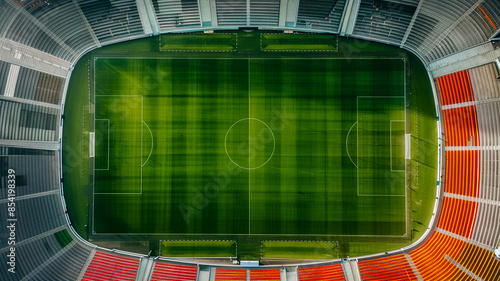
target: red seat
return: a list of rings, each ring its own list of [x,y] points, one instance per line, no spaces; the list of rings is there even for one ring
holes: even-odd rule
[[[109,254],[102,252],[96,252],[96,253],[86,271],[84,276],[82,280],[94,281],[117,280],[130,280],[134,281],[136,277],[137,272],[139,265],[139,260],[134,258],[125,257]]]
[[[401,254],[368,260],[362,260],[357,263],[359,267],[362,280],[417,280],[417,278],[410,267],[404,255]]]
[[[466,69],[465,71],[463,71],[439,77],[436,78],[440,94],[441,100],[442,105],[447,105],[467,102],[474,101],[473,91],[469,73]]]
[[[479,193],[480,171],[480,152],[468,150],[464,151],[446,151],[446,162],[445,177],[446,181],[445,188],[445,192],[473,197],[478,197]]]
[[[462,252],[466,243],[460,240],[438,232],[434,232],[425,244],[410,252],[410,255],[414,262],[420,274],[424,280],[467,280],[468,275],[467,275],[457,267],[445,258],[445,254],[456,260]]]
[[[477,116],[475,106],[465,106],[467,107],[462,107],[443,110],[443,117],[446,140],[446,146],[467,146],[471,145],[476,146],[480,145]],[[472,139],[472,143],[470,143],[471,137]]]
[[[331,265],[320,266],[310,267],[302,267],[298,269],[299,280],[317,281],[324,280],[330,280],[334,281],[339,280],[345,280],[342,268],[340,264],[335,264]]]
[[[472,237],[472,232],[475,222],[478,205],[478,203],[464,200],[447,197],[444,197],[442,209],[441,214],[439,220],[438,227],[461,236],[468,238]]]
[[[270,280],[281,280],[280,274],[280,270],[277,268],[273,269],[260,269],[250,270],[250,279],[251,281]]]
[[[167,281],[195,281],[197,277],[198,268],[197,266],[176,264],[157,262],[155,265],[151,281],[160,281],[158,280]]]
[[[246,269],[233,269],[217,268],[216,271],[215,281],[222,280],[227,280],[236,281],[241,280],[246,281]]]

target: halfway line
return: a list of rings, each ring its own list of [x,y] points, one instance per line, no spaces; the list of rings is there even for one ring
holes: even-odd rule
[[[250,229],[251,230],[250,226],[251,220],[251,194],[250,179],[251,163],[250,152],[251,154],[250,143],[250,137],[251,133],[250,126],[251,122],[250,99],[250,88],[251,90],[250,81],[250,59],[248,59],[248,110],[249,132],[248,136],[249,138],[248,142],[249,146],[249,156],[248,154],[249,160],[248,171],[249,176],[248,181],[249,189],[248,187],[249,193],[248,197],[249,203],[249,215],[248,219],[249,227],[249,236],[251,233]]]

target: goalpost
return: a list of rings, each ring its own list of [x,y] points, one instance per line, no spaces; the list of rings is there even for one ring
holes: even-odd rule
[[[89,157],[91,158],[95,157],[95,134],[94,132],[90,132],[89,135]]]

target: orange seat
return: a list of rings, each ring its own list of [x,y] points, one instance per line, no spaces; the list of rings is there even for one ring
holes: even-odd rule
[[[197,266],[187,265],[173,264],[169,263],[157,262],[155,266],[151,280],[154,281],[173,281],[177,280],[192,281],[196,281],[198,269]]]
[[[474,101],[474,97],[470,77],[468,70],[465,70],[436,78],[440,94],[441,100],[442,105],[447,105],[467,102]]]
[[[362,260],[358,262],[358,264],[362,280],[418,280],[411,268],[403,254],[398,254],[400,255],[395,255],[368,260]]]
[[[478,205],[476,202],[474,202],[458,199],[448,197],[444,197],[442,209],[441,214],[439,220],[438,227],[464,237],[469,238],[471,237],[476,217]]]
[[[330,281],[345,280],[342,268],[340,264],[332,264],[334,265],[329,265],[309,267],[303,267],[298,269],[299,279],[301,281],[305,280],[310,281],[319,281],[328,280]]]
[[[424,280],[467,280],[468,275],[467,275],[445,258],[445,254],[454,259],[458,258],[464,248],[466,243],[462,241],[443,234],[438,232],[434,232],[424,245],[423,245],[409,253],[420,274]]]
[[[246,269],[235,269],[217,268],[216,271],[215,281],[223,280],[227,280],[236,281],[241,280],[245,281],[247,280]]]
[[[468,151],[446,151],[446,162],[445,177],[446,181],[445,188],[445,192],[473,197],[479,197],[480,163],[480,151]]]
[[[454,108],[443,110],[443,118],[445,130],[446,142],[446,146],[468,146],[472,136],[472,146],[480,146],[477,115],[475,106],[467,106],[465,107]]]

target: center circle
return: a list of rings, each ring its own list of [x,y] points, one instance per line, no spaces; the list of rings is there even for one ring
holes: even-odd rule
[[[274,153],[276,144],[275,137],[270,127],[264,122],[255,118],[245,118],[237,121],[227,130],[224,143],[226,153],[229,159],[237,166],[241,168],[250,170],[260,168],[269,162]]]

